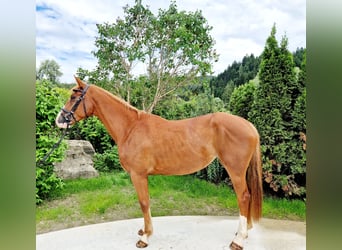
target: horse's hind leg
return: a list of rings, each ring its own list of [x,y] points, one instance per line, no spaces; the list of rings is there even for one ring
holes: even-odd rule
[[[226,159],[229,157],[221,158],[220,159],[221,162],[226,169],[228,173],[233,184],[234,189],[237,196],[238,204],[240,213],[239,220],[239,224],[237,232],[229,248],[236,250],[243,249],[243,242],[248,236],[247,232],[248,226],[247,226],[250,222],[249,207],[250,195],[247,184],[246,179],[246,173],[248,165],[248,162],[230,158],[231,159]]]
[[[143,248],[148,246],[148,239],[150,235],[152,235],[153,230],[150,209],[150,205],[148,189],[148,177],[135,174],[136,173],[131,173],[131,179],[137,193],[142,212],[143,212],[144,222],[144,229],[139,230],[138,234],[141,236],[140,240],[135,245],[139,248]]]
[[[239,224],[237,232],[230,246],[231,249],[242,249],[244,240],[245,239],[247,238],[248,234],[247,229],[248,231],[249,217],[249,204],[250,196],[245,179],[245,177],[231,177],[235,191],[237,196],[240,213],[239,218]]]

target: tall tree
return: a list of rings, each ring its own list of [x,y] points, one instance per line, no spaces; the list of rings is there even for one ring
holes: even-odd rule
[[[60,67],[58,63],[52,59],[52,60],[47,59],[47,60],[42,61],[37,71],[36,72],[36,78],[37,80],[41,80],[45,79],[53,83],[58,83],[59,81],[59,77],[61,77],[63,75],[61,71],[60,72]]]
[[[305,106],[303,106],[303,102],[299,103],[298,99],[304,91],[305,85],[298,81],[292,55],[288,49],[288,40],[286,36],[283,37],[279,46],[276,37],[276,28],[274,24],[270,35],[267,40],[262,56],[259,75],[259,85],[256,90],[252,109],[249,113],[249,119],[255,124],[259,131],[261,139],[264,168],[264,179],[268,183],[270,188],[276,192],[282,192],[286,195],[305,195],[305,187],[302,180],[306,170],[305,165],[305,153],[302,144],[301,134],[293,125],[297,123],[294,111],[305,112]]]
[[[194,81],[198,75],[203,75],[211,71],[212,61],[217,59],[217,52],[213,49],[214,41],[209,33],[212,29],[200,11],[192,12],[178,11],[176,4],[173,0],[167,10],[160,9],[156,16],[148,8],[142,5],[140,0],[136,0],[134,7],[124,6],[124,19],[118,18],[115,23],[97,24],[99,34],[95,42],[97,49],[94,53],[98,60],[98,64],[95,72],[80,71],[83,76],[88,75],[96,82],[102,83],[107,82],[111,84],[102,87],[110,88],[130,102],[151,113],[159,101],[179,88]],[[137,77],[137,72],[144,76]],[[134,98],[132,92],[136,93]]]

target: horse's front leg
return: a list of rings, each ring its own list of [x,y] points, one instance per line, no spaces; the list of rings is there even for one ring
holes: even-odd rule
[[[140,240],[135,245],[139,248],[143,248],[148,246],[148,240],[149,236],[153,234],[153,229],[150,210],[150,205],[148,189],[148,176],[146,175],[140,175],[135,173],[131,173],[131,179],[134,186],[136,190],[143,215],[144,219],[144,229],[139,230],[138,234],[141,236]]]

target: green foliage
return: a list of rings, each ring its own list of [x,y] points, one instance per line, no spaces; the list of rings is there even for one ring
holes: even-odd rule
[[[259,57],[255,57],[252,53],[250,56],[247,55],[243,57],[242,62],[238,62],[234,61],[225,71],[221,73],[210,81],[210,86],[212,90],[215,97],[218,97],[227,102],[229,101],[229,92],[226,91],[232,91],[228,89],[232,89],[245,83],[246,83],[256,77],[259,69],[260,59]]]
[[[295,102],[293,111],[292,112],[293,121],[292,124],[294,130],[298,132],[305,132],[306,130],[306,111],[305,113],[306,107],[306,89],[304,89],[302,93],[298,97]]]
[[[303,61],[305,60],[306,50],[305,48],[297,48],[295,52],[293,54],[293,59],[296,67],[300,68],[301,70],[305,69],[305,64],[304,67],[302,67],[303,65]]]
[[[229,101],[233,92],[235,89],[236,88],[233,81],[230,80],[226,85],[221,96],[221,100],[222,99],[224,103],[229,103]]]
[[[177,91],[176,95],[166,98],[156,107],[154,113],[163,117],[167,119],[183,119],[197,116],[214,112],[226,111],[224,104],[221,99],[213,97],[214,96],[210,93],[210,89],[208,84],[207,79],[202,79],[199,83],[191,85],[184,87]]]
[[[98,65],[95,71],[91,72],[80,68],[78,73],[82,77],[88,76],[90,81],[106,89],[114,92],[139,108],[152,112],[159,102],[181,87],[192,83],[199,74],[204,75],[211,72],[212,62],[218,57],[213,47],[214,41],[209,33],[212,29],[200,11],[192,12],[179,11],[175,2],[172,1],[166,10],[159,9],[158,14],[154,15],[147,6],[143,6],[140,1],[136,1],[134,6],[124,6],[124,18],[118,18],[115,23],[97,24],[98,32],[95,42],[97,49],[93,52],[98,61]],[[143,77],[134,77],[134,65],[139,65],[147,69]]]
[[[96,153],[94,157],[94,165],[96,169],[102,172],[110,172],[116,170],[122,170],[118,152],[118,149],[116,145],[112,147],[103,152],[102,154]]]
[[[288,41],[286,37],[283,37],[279,46],[275,37],[276,29],[274,26],[266,42],[265,48],[262,54],[259,77],[260,81],[256,89],[253,103],[248,115],[250,120],[255,124],[260,134],[262,147],[264,180],[268,185],[269,189],[279,195],[304,197],[306,193],[305,185],[306,163],[305,148],[306,150],[305,137],[306,132],[305,109],[305,74],[301,72],[298,78],[296,73],[292,55],[287,49]]]
[[[63,188],[64,187],[64,183],[61,179],[57,177],[53,171],[53,166],[49,165],[50,166],[38,167],[36,169],[36,204],[38,204],[42,203],[44,199],[50,198],[53,194],[53,193],[57,192]]]
[[[238,86],[240,87],[235,88],[232,94],[231,95],[228,106],[230,111],[234,114],[238,115],[246,119],[248,119],[248,113],[251,109],[254,97],[254,93],[256,89],[256,85],[254,81],[249,81],[248,83]]]
[[[63,184],[62,180],[57,177],[53,172],[53,162],[57,162],[62,160],[64,156],[64,152],[66,148],[66,144],[62,143],[59,148],[56,149],[44,163],[40,162],[43,158],[58,140],[59,139],[58,130],[55,126],[55,119],[60,109],[64,105],[62,96],[66,99],[68,94],[63,90],[52,86],[51,82],[45,81],[37,81],[36,84],[36,162],[38,162],[36,169],[36,203],[41,203],[44,199],[49,198],[52,193],[57,191],[62,188]]]

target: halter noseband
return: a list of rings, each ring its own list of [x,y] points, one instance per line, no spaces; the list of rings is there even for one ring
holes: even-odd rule
[[[69,124],[71,123],[72,119],[76,122],[77,122],[76,118],[74,117],[74,113],[84,98],[87,91],[89,87],[89,85],[85,85],[87,86],[83,89],[78,89],[73,91],[78,92],[82,92],[81,95],[76,101],[72,107],[70,111],[69,111],[64,108],[62,108],[62,110],[64,113],[62,115],[66,123]],[[86,116],[87,119],[88,117],[86,109],[85,102],[83,102],[83,106],[84,112]]]

